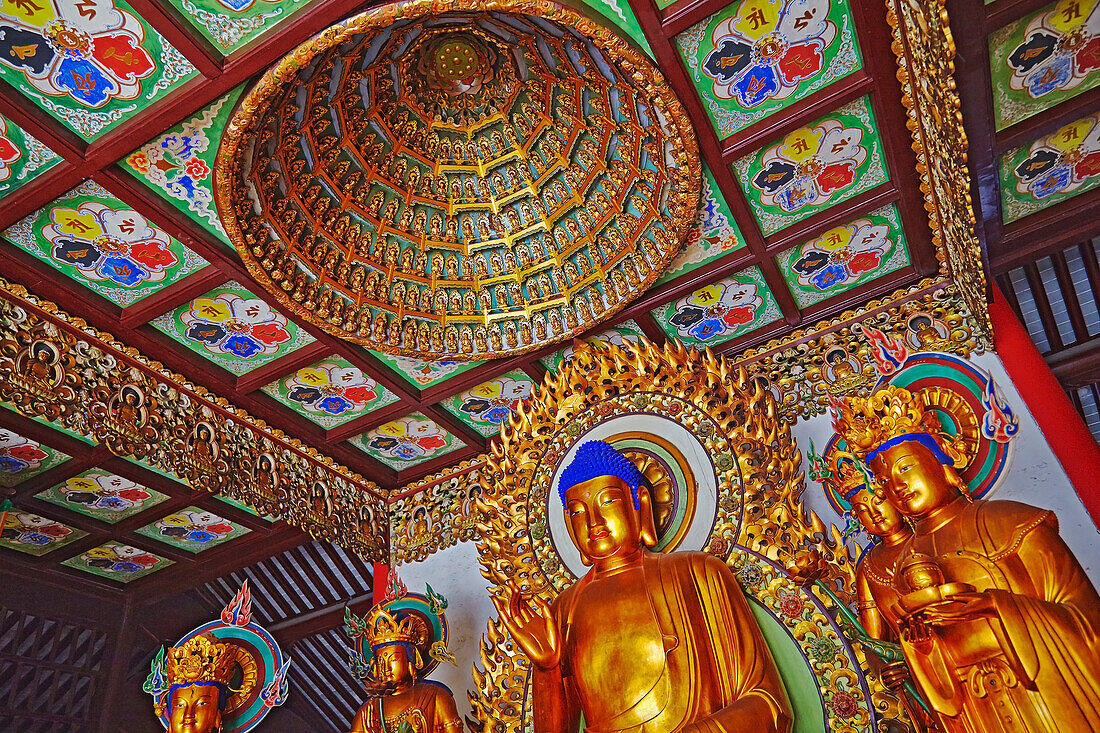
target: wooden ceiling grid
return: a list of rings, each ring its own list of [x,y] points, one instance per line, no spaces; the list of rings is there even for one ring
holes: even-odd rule
[[[489,361],[430,386],[418,389],[366,349],[341,341],[287,313],[289,319],[316,340],[239,376],[211,364],[150,325],[151,320],[232,280],[264,296],[241,262],[213,234],[152,191],[118,163],[134,149],[184,121],[231,90],[256,77],[289,50],[345,16],[367,8],[371,4],[316,0],[248,46],[224,58],[164,0],[135,0],[129,5],[201,71],[199,76],[88,144],[33,105],[12,85],[0,79],[0,112],[63,157],[64,161],[11,192],[0,201],[1,232],[90,179],[210,263],[124,308],[73,281],[17,247],[0,244],[0,270],[5,276],[199,385],[385,487],[393,490],[485,452],[488,440],[442,406],[442,401],[491,379],[519,370],[539,382],[547,371],[541,361],[567,344],[555,344],[529,354]],[[728,0],[682,0],[661,11],[651,0],[635,0],[631,5],[656,60],[692,119],[704,158],[747,246],[650,289],[613,319],[591,329],[589,336],[631,319],[651,341],[662,342],[667,336],[650,311],[749,267],[758,266],[781,311],[781,319],[713,347],[718,354],[736,354],[909,285],[935,273],[939,268],[919,187],[884,4],[879,0],[850,1],[864,67],[725,139],[718,136],[675,43],[675,35],[731,4]],[[19,507],[89,533],[54,555],[76,556],[110,539],[155,551],[175,564],[123,586],[58,564],[48,555],[36,558],[9,552],[14,570],[26,579],[44,577],[94,595],[148,604],[307,541],[304,534],[280,522],[270,525],[184,485],[11,412],[0,409],[0,426],[68,453],[73,458],[15,488]],[[768,237],[763,234],[730,164],[846,104],[868,96],[883,146],[889,180],[845,202],[831,206]],[[800,310],[784,279],[775,255],[889,203],[898,206],[911,264]],[[327,430],[271,397],[260,388],[332,355],[339,355],[397,396],[397,401]],[[35,494],[97,466],[168,494],[169,500],[111,526],[34,498]],[[386,422],[420,412],[460,439],[463,447],[398,472],[346,442]],[[252,532],[196,555],[140,536],[134,530],[191,504],[236,521]]]

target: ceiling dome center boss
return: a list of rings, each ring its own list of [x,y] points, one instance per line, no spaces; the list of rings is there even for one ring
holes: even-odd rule
[[[332,334],[383,352],[427,359],[484,359],[530,351],[575,336],[628,304],[660,276],[678,250],[697,214],[700,184],[699,152],[688,118],[655,66],[628,42],[575,10],[540,0],[417,1],[385,5],[346,20],[298,47],[262,77],[234,114],[219,149],[216,176],[217,206],[230,236],[251,273],[286,308]]]

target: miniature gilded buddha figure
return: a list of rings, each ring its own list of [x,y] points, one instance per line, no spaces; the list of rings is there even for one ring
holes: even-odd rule
[[[970,500],[955,467],[963,462],[955,445],[942,436],[938,421],[920,396],[888,385],[866,399],[842,402],[835,426],[852,452],[863,459],[885,486],[887,499],[914,522],[914,534],[899,549],[894,585],[904,653],[918,687],[936,711],[943,729],[950,732],[1071,731],[1100,730],[1100,597],[1059,533],[1054,513],[1013,501]]]
[[[721,560],[701,552],[651,553],[657,541],[651,498],[634,463],[601,440],[584,443],[561,476],[560,489],[570,536],[590,571],[561,594],[550,607],[539,598],[525,598],[514,588],[507,599],[493,599],[503,622],[533,663],[533,720],[536,733],[576,733],[582,713],[587,732],[635,731],[639,733],[746,731],[761,733],[790,731],[792,721],[789,703],[770,653],[733,574]]]
[[[418,679],[418,670],[425,666],[416,645],[423,643],[427,630],[422,620],[415,616],[391,613],[385,603],[375,606],[357,630],[365,635],[373,655],[365,684],[371,696],[356,714],[350,733],[456,733],[462,730],[462,724],[453,695],[447,687],[433,681]]]

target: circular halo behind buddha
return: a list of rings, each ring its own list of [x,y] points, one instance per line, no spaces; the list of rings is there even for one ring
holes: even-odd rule
[[[463,2],[417,0],[386,5],[349,19],[300,46],[265,75],[242,102],[223,137],[216,170],[217,205],[227,232],[253,275],[287,308],[332,334],[383,352],[428,359],[483,359],[526,352],[578,334],[622,308],[659,277],[675,255],[698,212],[700,162],[694,134],[681,107],[655,67],[623,39],[572,9],[541,0],[478,0]]]

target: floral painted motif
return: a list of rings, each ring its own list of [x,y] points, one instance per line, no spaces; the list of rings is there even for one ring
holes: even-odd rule
[[[0,428],[0,472],[12,474],[39,469],[50,456],[49,452],[41,447],[38,442],[25,438],[11,431]]]
[[[191,303],[189,309],[180,317],[186,328],[185,336],[194,343],[201,344],[210,352],[216,354],[227,354],[240,359],[249,359],[259,354],[273,354],[278,351],[280,345],[290,341],[286,318],[273,310],[262,300],[257,298],[244,298],[234,293],[224,292],[198,298]]]
[[[97,470],[92,470],[75,477],[70,478],[60,485],[37,494],[38,498],[108,522],[114,523],[159,503],[167,498],[164,494],[154,491],[127,478]]]
[[[417,413],[406,417],[384,424],[353,441],[371,455],[399,470],[421,462],[431,457],[445,454],[461,444],[456,438],[424,415]]]
[[[108,542],[71,559],[64,561],[63,565],[80,569],[93,574],[124,582],[128,582],[172,564],[171,561],[135,547],[115,542]]]
[[[455,413],[483,433],[496,433],[501,424],[508,419],[520,401],[530,396],[534,385],[532,380],[525,378],[520,374],[513,373],[486,382],[462,393],[454,399]]]
[[[662,277],[658,280],[658,284],[668,281],[744,246],[743,240],[732,215],[708,168],[704,164],[699,213],[694,226],[689,234],[682,251],[678,254]]]
[[[882,262],[885,254],[894,244],[888,239],[889,227],[883,224],[875,224],[865,218],[848,224],[833,228],[820,237],[802,246],[802,256],[791,266],[802,285],[811,285],[818,290],[824,291],[841,286],[865,273],[877,269]]]
[[[707,342],[753,321],[763,302],[755,283],[732,282],[725,284],[715,284],[699,289],[683,300],[670,320],[681,336],[688,337],[701,342]]]
[[[690,343],[716,344],[728,340],[779,318],[781,314],[759,268],[751,267],[737,274],[697,290],[685,297],[651,313],[669,336]]]
[[[379,397],[379,388],[376,382],[356,367],[344,366],[329,362],[324,362],[300,369],[284,382],[288,391],[287,398],[310,412],[323,413],[334,416],[360,411]]]
[[[138,97],[141,91],[140,80],[153,74],[157,65],[142,45],[146,30],[136,17],[107,0],[40,0],[36,2],[5,2],[0,9],[0,60],[9,67],[23,73],[33,86],[49,97],[67,96],[87,108],[101,108],[112,99],[129,100]]]
[[[40,556],[79,538],[86,536],[85,532],[73,529],[57,521],[27,512],[12,511],[4,515],[3,525],[0,529],[0,545],[36,556]]]
[[[7,136],[6,121],[0,117],[0,181],[5,181],[10,178],[13,172],[11,165],[22,156],[22,152],[12,139]]]
[[[248,532],[247,528],[241,527],[215,514],[196,507],[188,508],[163,518],[152,524],[137,530],[138,533],[193,552],[198,552],[223,543],[228,540]]]
[[[713,80],[713,91],[717,97],[727,99],[734,98],[743,108],[753,108],[768,99],[784,99],[794,93],[800,82],[818,74],[823,67],[825,50],[836,37],[836,25],[829,20],[830,0],[789,0],[782,4],[765,0],[747,0],[739,8],[736,14],[719,24],[712,33],[713,48],[702,63],[702,71]]]
[[[381,354],[376,355],[394,368],[404,378],[411,383],[421,388],[432,386],[473,367],[481,363],[477,361],[464,362],[447,360],[432,362],[428,362],[410,357]]]
[[[1051,10],[1033,18],[1024,31],[1024,40],[1008,54],[1006,61],[1012,72],[1010,83],[1012,89],[1026,91],[1031,98],[1037,99],[1056,91],[1068,91],[1080,85],[1090,73],[1100,68],[1100,4],[1093,0],[1062,0]]]
[[[636,343],[643,334],[637,323],[632,319],[623,322],[617,326],[585,339],[589,343],[603,342],[620,346],[627,342]],[[573,358],[574,351],[571,345],[564,349],[540,360],[550,371],[555,370],[562,364],[569,361]]]
[[[141,215],[130,209],[113,209],[99,202],[84,202],[76,209],[61,207],[52,209],[50,215],[51,223],[41,232],[51,245],[50,254],[57,262],[75,267],[89,280],[109,280],[121,286],[132,287],[163,280],[168,269],[180,262],[171,248],[171,239],[167,234],[152,225]]]
[[[1030,146],[1027,157],[1013,168],[1016,180],[1015,188],[1018,193],[1028,195],[1038,200],[1046,199],[1057,194],[1070,194],[1100,175],[1100,115],[1094,115],[1069,124],[1039,140]]]
[[[213,230],[224,242],[229,243],[213,203],[213,184],[211,170],[217,147],[217,136],[225,125],[242,87],[220,98],[200,113],[135,151],[125,159],[125,164],[138,174],[139,179],[161,194],[166,196],[195,221]]]
[[[765,153],[762,162],[762,168],[752,177],[752,185],[761,192],[761,201],[766,206],[777,205],[785,212],[795,212],[808,205],[821,205],[827,202],[833,193],[849,187],[855,181],[857,169],[867,157],[868,151],[861,143],[864,131],[857,127],[846,127],[837,120],[827,119],[814,126],[796,130],[788,135],[782,142]]]
[[[800,307],[806,307],[877,277],[893,272],[909,263],[900,217],[895,206],[890,205],[867,213],[859,219],[833,228],[816,238],[786,251],[777,257],[783,275]]]

